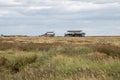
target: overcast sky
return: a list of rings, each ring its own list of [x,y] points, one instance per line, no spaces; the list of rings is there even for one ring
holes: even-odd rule
[[[64,33],[68,30],[83,30],[88,36],[97,35],[120,35],[120,0],[0,0],[0,34],[14,34],[35,35],[39,35],[47,31],[53,31],[58,35],[64,35]]]

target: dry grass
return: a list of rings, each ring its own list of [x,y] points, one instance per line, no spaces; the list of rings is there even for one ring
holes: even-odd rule
[[[57,37],[53,38],[41,37],[21,37],[7,38],[1,37],[0,40],[0,80],[119,80],[120,78],[120,37],[87,37],[77,38]]]

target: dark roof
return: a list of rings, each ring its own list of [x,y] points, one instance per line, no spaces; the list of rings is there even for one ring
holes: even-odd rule
[[[69,30],[66,32],[82,32],[82,30]]]
[[[45,32],[48,33],[55,33],[53,32]]]

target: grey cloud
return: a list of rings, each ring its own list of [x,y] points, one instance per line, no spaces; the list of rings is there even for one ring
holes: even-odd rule
[[[106,33],[113,34],[108,32],[113,32],[116,34],[120,34],[118,26],[119,28],[120,24],[120,5],[119,0],[108,0],[110,1],[104,0],[60,0],[62,1],[58,0],[17,0],[15,1],[21,4],[6,4],[0,3],[0,8],[1,10],[5,10],[9,12],[8,14],[4,14],[3,16],[0,16],[0,32],[5,33],[9,32],[10,33],[24,33],[31,34],[31,31],[33,34],[37,34],[41,31],[51,30],[59,32],[58,34],[62,34],[65,30],[70,29],[82,29],[87,33],[90,35],[101,34],[99,33],[108,34]],[[42,7],[47,6],[52,8],[44,9],[40,9],[38,8],[42,6]],[[87,5],[87,3],[90,3],[90,6],[92,9],[87,9],[85,5]],[[99,8],[94,8],[94,6],[96,6]],[[63,3],[66,1],[68,1],[67,3]],[[83,6],[81,6],[77,3],[79,3]],[[30,7],[33,7],[33,9],[30,9]],[[6,31],[4,30],[8,28],[8,30]],[[82,2],[86,2],[84,3],[82,5]],[[16,31],[14,31],[18,29],[20,30]],[[81,11],[81,7],[83,7],[82,9]],[[89,6],[87,7],[89,8]],[[22,25],[22,29],[21,27]],[[110,27],[110,31],[109,29]],[[74,2],[71,2],[72,1]],[[76,9],[77,8],[79,9]],[[75,9],[77,10],[74,10]],[[117,28],[114,28],[115,27]],[[115,32],[116,31],[118,32]]]
[[[116,2],[120,2],[120,0],[108,0],[110,1],[106,0],[70,0],[73,1],[77,1],[88,2],[92,2],[103,3],[107,3]]]

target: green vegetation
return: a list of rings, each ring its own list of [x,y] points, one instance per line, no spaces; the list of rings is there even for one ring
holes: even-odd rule
[[[60,37],[54,38],[49,38],[41,37],[43,38],[35,37],[23,37],[5,38],[1,37],[0,40],[0,80],[119,80],[120,78],[120,37],[95,37],[75,38],[64,38]]]

